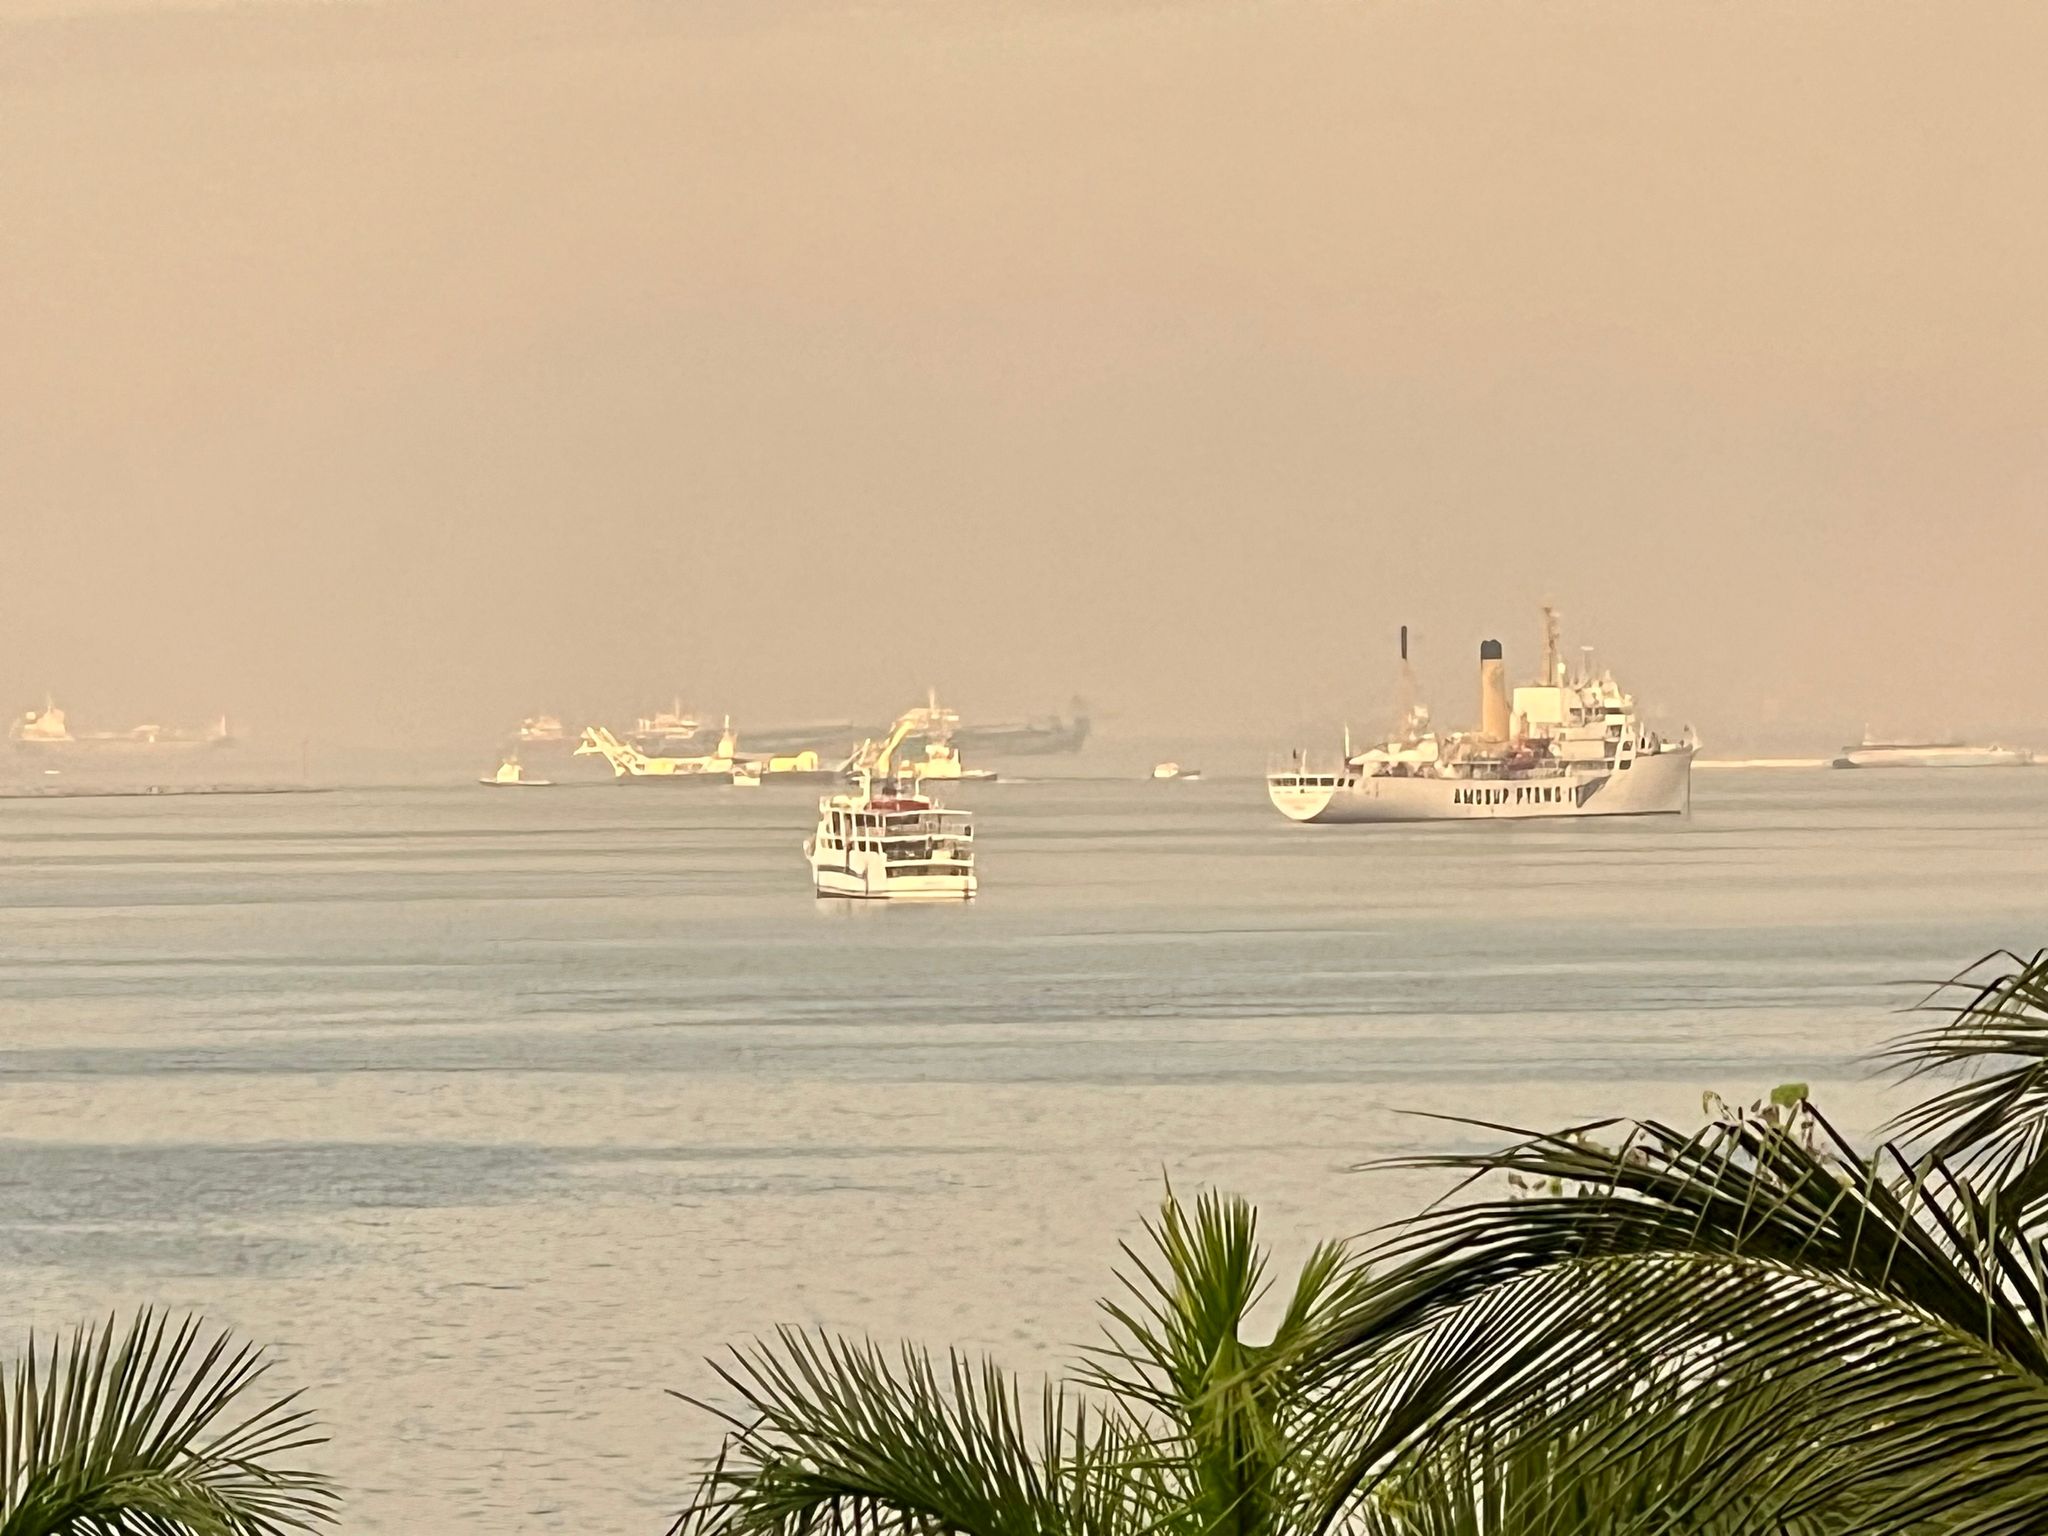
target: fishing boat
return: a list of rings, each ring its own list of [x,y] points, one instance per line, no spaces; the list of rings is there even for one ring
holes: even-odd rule
[[[1289,764],[1268,774],[1269,796],[1276,809],[1293,821],[1321,824],[1377,822],[1490,820],[1682,813],[1689,808],[1691,763],[1698,744],[1689,728],[1669,739],[1647,726],[1609,671],[1595,670],[1589,652],[1570,674],[1560,653],[1557,614],[1545,608],[1543,663],[1535,683],[1508,690],[1501,643],[1488,639],[1480,645],[1480,724],[1472,731],[1440,736],[1418,698],[1409,664],[1407,627],[1400,628],[1401,706],[1397,727],[1384,743],[1355,753],[1347,736],[1341,756],[1322,767],[1297,750]]]

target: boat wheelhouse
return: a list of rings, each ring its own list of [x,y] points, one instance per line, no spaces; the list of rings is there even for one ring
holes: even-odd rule
[[[855,792],[821,798],[817,828],[804,845],[818,895],[871,899],[969,899],[977,892],[972,813],[941,808],[929,797],[892,780],[863,780]]]

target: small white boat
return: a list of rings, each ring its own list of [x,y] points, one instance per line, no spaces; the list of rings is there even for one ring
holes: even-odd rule
[[[516,756],[506,758],[493,775],[480,779],[480,783],[489,787],[549,787],[552,781],[526,775]]]
[[[958,748],[948,741],[931,741],[926,745],[924,757],[910,764],[911,774],[920,784],[927,780],[951,782],[995,780],[997,776],[995,770],[969,769],[964,766]]]
[[[1184,780],[1192,781],[1201,779],[1201,771],[1197,768],[1183,768],[1178,762],[1168,761],[1156,765],[1152,771],[1151,777],[1158,781]]]
[[[736,788],[760,788],[763,781],[760,766],[752,763],[739,763],[734,766],[731,776],[732,786]]]
[[[854,792],[822,798],[816,831],[804,844],[817,895],[869,899],[963,900],[977,893],[972,814],[939,808],[931,798],[894,779],[878,781],[864,777]]]

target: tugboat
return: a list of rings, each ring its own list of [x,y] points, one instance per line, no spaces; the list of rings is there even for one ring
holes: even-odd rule
[[[1440,737],[1431,727],[1428,709],[1417,701],[1407,655],[1407,628],[1400,629],[1403,709],[1395,734],[1379,746],[1354,754],[1347,734],[1342,757],[1329,771],[1316,771],[1297,749],[1288,768],[1268,773],[1269,796],[1276,808],[1293,821],[1316,823],[1479,820],[1684,813],[1689,807],[1691,766],[1697,743],[1689,729],[1670,740],[1647,728],[1609,671],[1594,672],[1589,656],[1570,676],[1560,655],[1557,615],[1545,608],[1544,663],[1536,683],[1508,692],[1500,642],[1488,639],[1480,647],[1481,722],[1477,730]]]
[[[940,706],[932,693],[926,705],[915,707],[899,717],[883,739],[861,741],[841,766],[840,773],[848,779],[889,775],[889,764],[908,740],[921,739],[925,742],[923,757],[906,762],[901,771],[916,785],[928,780],[952,782],[995,780],[998,776],[994,770],[966,768],[953,734],[958,715]]]
[[[489,787],[550,787],[552,781],[542,778],[535,778],[527,776],[516,756],[507,756],[494,774],[480,779],[479,783]]]

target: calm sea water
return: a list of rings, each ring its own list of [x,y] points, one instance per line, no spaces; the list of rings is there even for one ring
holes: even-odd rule
[[[0,1339],[146,1301],[196,1309],[278,1349],[280,1377],[306,1389],[335,1437],[323,1463],[346,1482],[350,1530],[659,1531],[713,1438],[706,1420],[663,1389],[707,1390],[706,1353],[757,1330],[792,1321],[965,1344],[1039,1371],[1085,1340],[1123,1238],[1170,1178],[1255,1196],[1282,1254],[1398,1216],[1438,1189],[1431,1178],[1352,1171],[1363,1159],[1478,1140],[1417,1110],[1544,1126],[1624,1111],[1695,1119],[1703,1088],[1751,1097],[1798,1078],[1860,1134],[1894,1103],[1859,1063],[1914,991],[1994,946],[2048,942],[2048,772],[1854,774],[1702,771],[1691,818],[1470,828],[1295,829],[1277,819],[1254,781],[1023,783],[965,791],[982,818],[985,895],[965,909],[819,905],[797,850],[811,810],[801,792],[413,789],[282,797],[0,801]]]

